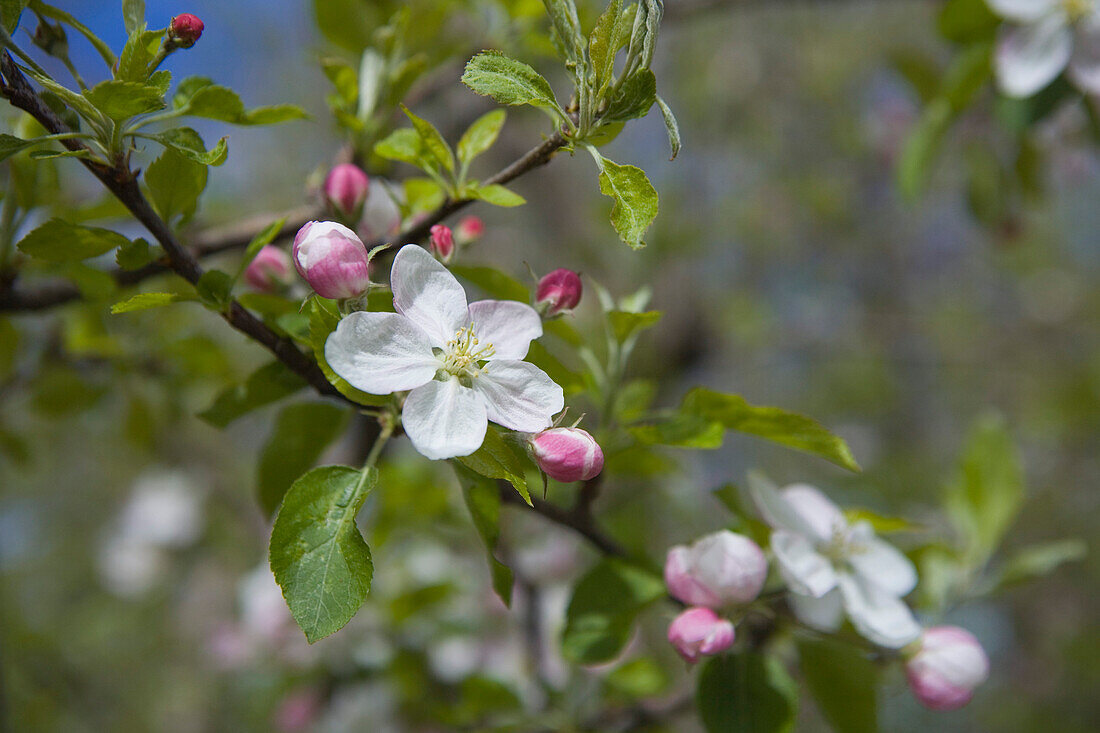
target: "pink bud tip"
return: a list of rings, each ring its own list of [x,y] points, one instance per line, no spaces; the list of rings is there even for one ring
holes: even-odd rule
[[[767,561],[761,548],[748,538],[727,530],[723,530],[700,538],[691,547],[679,546],[671,548],[667,555],[664,574],[670,594],[687,604],[716,608],[731,604],[749,603],[759,595],[767,576]]]
[[[963,706],[972,698],[974,689],[987,679],[989,672],[989,661],[981,645],[971,633],[962,628],[951,626],[927,628],[918,643],[919,647],[906,663],[906,674],[910,689],[919,702],[930,709],[942,711],[953,710]]]
[[[290,275],[291,267],[290,258],[286,252],[276,246],[265,245],[247,267],[244,274],[245,280],[254,288],[262,292],[270,292],[276,289],[279,284],[286,283]]]
[[[431,227],[430,232],[431,245],[432,249],[439,259],[445,262],[449,262],[453,254],[455,245],[452,230],[445,225],[438,224]]]
[[[529,441],[532,454],[540,469],[552,478],[562,482],[570,482],[592,479],[602,471],[604,460],[602,449],[589,433],[579,428],[552,428],[533,436]]]
[[[292,260],[297,270],[318,295],[332,299],[344,299],[361,296],[369,288],[369,258],[365,246],[356,234],[345,226],[336,222],[314,222],[304,225],[296,235],[293,247]]]
[[[456,230],[457,237],[462,244],[467,244],[478,239],[483,235],[485,227],[483,222],[479,217],[471,215],[463,218],[459,221]]]
[[[181,46],[186,48],[191,46],[200,38],[204,28],[203,22],[196,15],[185,13],[172,18],[169,28],[169,36]]]
[[[691,663],[696,662],[700,656],[717,654],[731,647],[735,639],[735,632],[732,623],[719,617],[709,608],[696,607],[685,610],[673,620],[668,629],[668,639],[684,659]]]
[[[347,163],[335,166],[326,177],[323,187],[325,198],[335,211],[349,220],[357,219],[368,196],[369,188],[369,178],[363,170],[353,164]]]
[[[582,295],[582,284],[579,274],[568,269],[560,268],[545,275],[538,283],[536,294],[536,305],[548,316],[553,316],[563,312],[570,311],[578,305]]]

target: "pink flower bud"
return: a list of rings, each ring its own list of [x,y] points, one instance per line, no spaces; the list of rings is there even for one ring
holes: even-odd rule
[[[691,663],[696,662],[700,656],[717,654],[729,648],[735,640],[735,632],[732,623],[719,617],[709,608],[696,607],[685,610],[673,620],[668,629],[668,639],[684,659]]]
[[[369,190],[369,178],[363,170],[352,164],[346,163],[335,166],[329,173],[325,180],[323,188],[325,197],[330,206],[347,220],[352,221],[357,220],[362,212],[362,208],[367,199]]]
[[[477,216],[470,215],[463,218],[459,221],[455,230],[458,241],[462,244],[467,244],[477,240],[483,235],[485,227],[483,221]]]
[[[906,662],[906,673],[910,689],[919,702],[932,710],[952,710],[963,706],[971,699],[974,689],[987,679],[989,671],[989,661],[979,642],[971,633],[962,628],[951,626],[943,626],[926,629],[919,642],[919,648]]]
[[[671,595],[688,604],[716,608],[729,604],[747,603],[755,599],[763,587],[767,574],[767,563],[762,549],[747,537],[724,530],[703,537],[690,546],[677,546],[670,549],[667,555],[664,574]]]
[[[572,482],[594,478],[603,470],[604,458],[602,450],[593,437],[583,429],[575,428],[550,428],[532,437],[528,442],[537,465],[550,477],[562,482]]]
[[[176,45],[185,48],[190,48],[200,38],[204,28],[203,22],[195,15],[187,13],[173,17],[170,23],[168,34],[169,40],[174,41]]]
[[[321,222],[313,221],[303,226],[296,235],[293,247],[293,262],[298,271],[318,294],[325,298],[340,299],[356,297],[364,293],[369,287],[369,263],[367,250],[356,234],[345,226],[335,222]]]
[[[446,263],[449,262],[453,254],[455,245],[452,230],[447,225],[438,224],[431,227],[430,231],[431,237],[431,246],[433,251],[439,259]]]
[[[279,284],[287,282],[291,271],[291,265],[290,258],[286,252],[275,246],[265,245],[249,264],[244,273],[246,282],[260,292],[272,292]]]
[[[536,294],[536,307],[547,316],[554,316],[560,313],[570,311],[578,305],[582,295],[582,284],[579,274],[568,269],[560,268],[545,275],[538,283]]]

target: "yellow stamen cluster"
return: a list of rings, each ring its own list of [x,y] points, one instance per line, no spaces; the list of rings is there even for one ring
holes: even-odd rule
[[[1062,5],[1070,23],[1074,23],[1092,13],[1094,8],[1095,0],[1062,0]]]
[[[473,325],[458,330],[453,339],[447,342],[444,352],[443,370],[457,377],[468,377],[475,378],[479,376],[481,372],[480,363],[490,359],[495,352],[493,345],[489,343],[482,345],[474,332]]]
[[[853,538],[849,529],[838,527],[834,529],[833,535],[829,542],[822,550],[822,554],[835,562],[842,561],[853,555],[862,553],[868,550],[865,544]]]

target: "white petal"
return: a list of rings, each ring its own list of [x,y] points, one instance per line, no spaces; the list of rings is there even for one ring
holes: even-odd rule
[[[488,363],[480,376],[474,379],[473,387],[484,400],[489,419],[509,429],[526,432],[537,432],[550,426],[553,416],[564,408],[564,396],[562,388],[540,369],[526,362],[510,360],[496,360]]]
[[[482,445],[487,427],[486,409],[474,391],[461,385],[456,378],[450,378],[445,381],[434,380],[411,391],[404,404],[402,421],[405,431],[416,450],[430,459],[442,459],[468,455],[476,451]]]
[[[985,0],[995,14],[1003,18],[1021,23],[1032,22],[1051,12],[1056,6],[1056,0]]]
[[[843,620],[843,611],[842,598],[839,590],[835,588],[819,598],[790,592],[787,596],[787,600],[795,616],[804,624],[820,631],[833,632],[840,628]]]
[[[748,493],[753,503],[763,519],[772,527],[776,529],[784,529],[816,540],[817,537],[812,525],[806,522],[798,512],[791,506],[780,492],[768,480],[750,476],[748,483]]]
[[[1068,72],[1075,85],[1087,94],[1100,95],[1100,11],[1093,13],[1079,21],[1075,30],[1074,46]]]
[[[780,493],[787,503],[798,515],[804,524],[812,529],[812,537],[819,542],[829,542],[837,532],[847,528],[847,522],[841,510],[819,490],[807,484],[795,484],[782,489]]]
[[[442,348],[467,321],[468,313],[465,292],[452,274],[423,248],[415,245],[406,245],[396,254],[391,271],[391,283],[396,311],[410,319],[427,333],[433,346]]]
[[[514,301],[500,301],[484,300],[470,304],[469,309],[470,322],[481,344],[491,343],[495,349],[493,359],[523,359],[527,354],[531,341],[541,336],[543,332],[541,319],[536,311],[526,304]]]
[[[820,598],[836,586],[836,574],[832,565],[828,559],[816,552],[812,544],[805,536],[784,530],[775,530],[771,536],[771,548],[776,558],[782,576],[794,592]]]
[[[407,318],[394,313],[355,312],[342,319],[325,343],[325,358],[334,371],[356,388],[372,394],[387,394],[420,386],[431,380],[441,364],[433,354],[427,335]]]
[[[1072,34],[1062,14],[1053,13],[1032,24],[1002,28],[994,57],[996,74],[1000,88],[1006,95],[1014,97],[1028,97],[1044,88],[1062,72],[1070,58],[1073,43]]]
[[[907,595],[917,584],[917,575],[914,565],[904,554],[888,543],[874,536],[873,531],[868,523],[861,522],[854,526],[851,536],[855,549],[847,559],[856,572],[882,589],[899,597]]]
[[[837,578],[846,612],[853,625],[860,634],[874,643],[887,648],[900,648],[920,637],[921,629],[908,606],[894,595],[856,575],[840,574]]]

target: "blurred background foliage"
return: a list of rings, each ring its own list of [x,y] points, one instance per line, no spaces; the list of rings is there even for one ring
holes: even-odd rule
[[[649,282],[665,319],[641,340],[629,375],[666,406],[697,383],[812,415],[848,440],[864,472],[853,476],[816,459],[741,437],[707,454],[663,453],[661,460],[613,466],[598,509],[612,534],[651,557],[731,521],[710,491],[760,466],[778,481],[815,482],[842,502],[908,518],[944,532],[939,507],[972,423],[998,412],[1021,449],[1028,487],[1023,511],[1008,534],[1007,551],[1054,538],[1083,538],[1095,547],[1100,466],[1100,252],[1096,239],[1100,165],[1075,111],[1049,115],[1027,138],[1038,160],[1032,193],[1001,185],[998,130],[981,106],[946,133],[921,197],[905,197],[897,185],[899,157],[922,109],[913,67],[944,68],[954,52],[937,34],[938,4],[921,0],[819,3],[670,1],[654,66],[664,96],[677,113],[686,146],[672,164],[659,115],[634,123],[607,148],[609,156],[643,166],[661,195],[661,212],[641,253],[616,242],[589,163],[563,156],[511,185],[529,204],[519,209],[480,208],[488,233],[467,256],[514,270],[571,267],[621,294]],[[692,730],[693,716],[677,715],[689,676],[662,638],[671,611],[649,612],[622,663],[572,671],[560,661],[556,639],[571,585],[595,555],[576,538],[525,513],[506,510],[503,545],[520,581],[511,613],[491,593],[484,555],[452,476],[401,446],[386,464],[376,490],[360,518],[378,567],[370,598],[346,630],[309,648],[266,572],[267,520],[256,504],[257,458],[280,407],[256,412],[220,432],[195,417],[223,387],[245,378],[265,357],[212,316],[188,306],[110,317],[107,296],[45,314],[0,318],[0,705],[11,730],[348,730],[533,729],[524,711],[549,706],[539,723],[550,730]],[[492,104],[458,84],[462,60],[483,48],[500,48],[554,75],[538,0],[193,2],[148,2],[151,25],[187,10],[207,23],[200,45],[171,59],[175,75],[207,74],[238,89],[250,104],[290,102],[304,106],[314,119],[271,128],[230,130],[230,162],[214,169],[196,223],[230,222],[244,214],[299,206],[346,142],[370,147],[332,120],[322,58],[356,64],[361,50],[403,5],[412,19],[401,53],[426,69],[407,97],[452,140]],[[1099,567],[1094,556],[1021,589],[948,609],[945,619],[972,629],[992,656],[993,676],[967,709],[948,715],[925,712],[892,677],[881,700],[884,731],[1092,731],[1100,727]],[[513,111],[500,141],[477,165],[492,172],[528,150],[547,126],[536,111]],[[35,174],[64,192],[58,209],[70,213],[101,201],[93,180],[64,160]],[[117,48],[124,40],[115,3],[59,2]],[[356,426],[324,459],[356,464]],[[633,704],[641,697],[667,701],[670,709],[648,719]],[[368,157],[371,174],[410,175],[409,168]],[[825,729],[809,703],[801,711],[798,730]],[[228,133],[222,123],[200,120],[195,126],[209,140]],[[576,315],[583,328],[598,316],[591,296]],[[75,63],[90,63],[92,49],[73,39]],[[680,470],[656,480],[666,461]]]

